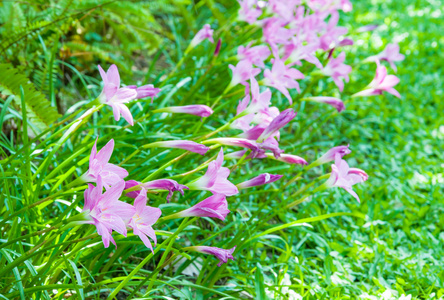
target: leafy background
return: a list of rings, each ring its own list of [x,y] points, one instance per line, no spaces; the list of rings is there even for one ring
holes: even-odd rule
[[[156,279],[157,294],[186,299],[218,298],[216,290],[236,298],[249,297],[291,298],[291,290],[307,298],[318,299],[381,297],[389,288],[394,297],[410,294],[417,299],[439,298],[444,295],[444,219],[443,186],[444,116],[442,68],[444,42],[442,21],[444,6],[440,1],[373,1],[354,1],[354,10],[339,21],[352,32],[356,45],[347,52],[347,63],[353,65],[355,71],[343,95],[347,109],[339,115],[329,107],[300,102],[295,106],[299,116],[282,136],[285,152],[298,154],[310,161],[333,145],[350,143],[353,152],[347,159],[351,165],[366,170],[371,179],[356,188],[363,201],[359,204],[342,191],[329,191],[316,195],[293,211],[282,213],[267,224],[262,224],[255,214],[260,202],[268,201],[268,210],[278,209],[280,200],[300,188],[302,183],[296,182],[271,200],[266,197],[275,195],[271,189],[242,194],[230,203],[231,214],[225,225],[200,221],[185,233],[191,244],[209,242],[223,246],[227,240],[248,237],[279,224],[330,213],[349,212],[365,214],[365,219],[343,216],[277,231],[250,242],[227,267],[216,269],[214,259],[197,256],[177,269],[169,268]],[[151,83],[162,87],[162,93],[153,103],[133,104],[132,113],[142,122],[130,132],[122,121],[116,127],[109,109],[94,118],[87,136],[111,136],[120,144],[112,159],[122,162],[141,145],[157,139],[190,138],[197,128],[182,126],[197,120],[188,116],[174,117],[173,122],[161,123],[151,119],[150,110],[163,106],[196,103],[208,104],[221,93],[230,77],[227,64],[236,62],[235,49],[241,42],[257,38],[260,32],[234,20],[238,5],[233,1],[67,1],[5,2],[0,3],[0,33],[1,153],[2,159],[24,151],[21,122],[20,83],[24,87],[30,138],[44,132],[37,144],[49,133],[55,120],[71,113],[70,107],[85,105],[100,93],[100,80],[96,65],[118,64],[123,83]],[[98,259],[91,251],[76,256],[77,267],[72,270],[70,264],[47,272],[46,276],[65,274],[65,283],[75,282],[76,269],[81,275],[87,297],[98,298],[114,286],[113,277],[124,276],[148,254],[141,244],[120,242],[118,250],[106,249]],[[398,67],[400,100],[389,95],[351,100],[348,95],[361,90],[373,77],[374,65],[359,64],[366,57],[380,52],[386,44],[397,41],[407,58]],[[215,45],[206,42],[184,59],[183,52],[192,36],[204,23],[210,23],[223,42],[221,54],[215,60],[212,55]],[[158,155],[165,159],[175,157],[180,152],[164,153],[143,151],[124,165],[133,176],[144,177],[159,166]],[[0,187],[7,207],[21,208],[20,195],[27,191],[14,186],[18,180],[7,173],[20,168],[20,161],[10,166],[2,165],[3,182]],[[230,93],[216,112],[219,117],[205,123],[204,128],[209,132],[223,124],[242,93],[241,88]],[[266,163],[262,166],[248,166],[237,172],[239,182],[260,171],[297,173],[295,169]],[[44,207],[35,212],[35,217],[22,216],[36,227],[65,209],[59,204],[50,209]],[[71,155],[76,143],[90,144],[92,139],[80,135],[60,148],[53,170]],[[308,86],[308,93],[330,95],[338,92],[331,82],[320,81]],[[356,28],[370,24],[380,25],[375,32],[357,34]],[[177,165],[174,170],[166,169],[166,175],[173,176],[189,170],[189,165]],[[164,207],[165,211],[193,202],[192,196],[186,196],[177,204]],[[325,167],[304,176],[306,180],[330,171]],[[9,289],[13,274],[2,279],[2,290]],[[285,100],[275,92],[272,100],[285,109]],[[2,242],[13,237],[7,228],[2,228]],[[194,273],[191,265],[203,265],[201,275]],[[149,274],[156,266],[152,262],[140,274]],[[11,250],[23,254],[23,245],[13,245]],[[32,170],[39,168],[37,160],[29,165]],[[183,58],[183,66],[175,71],[175,65]],[[81,174],[82,165],[77,163],[75,173]],[[192,166],[199,159],[193,156],[188,162]],[[163,198],[153,196],[156,203],[163,203]],[[88,156],[86,150],[77,161]],[[25,178],[27,169],[18,173]],[[4,252],[0,263],[6,264]],[[181,274],[186,267],[188,275]]]

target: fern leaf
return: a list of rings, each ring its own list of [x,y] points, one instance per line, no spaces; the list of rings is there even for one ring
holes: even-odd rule
[[[36,90],[34,86],[25,75],[19,73],[19,71],[9,64],[0,64],[0,93],[7,96],[12,95],[14,96],[14,103],[21,108],[20,91],[20,86],[23,87],[26,105],[28,120],[42,131],[47,128],[57,120],[61,116],[54,106],[53,108],[48,100],[40,91]]]

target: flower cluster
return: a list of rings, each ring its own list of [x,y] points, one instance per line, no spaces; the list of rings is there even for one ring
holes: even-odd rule
[[[284,153],[280,145],[280,131],[296,118],[297,112],[293,109],[295,92],[302,94],[300,82],[309,77],[312,81],[317,76],[329,77],[342,93],[353,69],[345,63],[345,51],[335,55],[343,47],[353,45],[353,41],[347,36],[347,28],[338,26],[339,11],[348,12],[353,8],[349,0],[311,0],[305,5],[293,0],[271,0],[267,2],[252,0],[239,0],[240,7],[238,20],[262,28],[262,40],[237,47],[238,64],[228,66],[233,74],[225,92],[241,84],[246,87],[237,107],[235,116],[222,127],[201,139],[160,141],[145,145],[140,148],[170,148],[186,150],[203,156],[217,147],[221,147],[215,159],[208,161],[195,171],[207,168],[203,175],[183,184],[171,179],[163,178],[147,181],[127,180],[130,174],[123,168],[109,162],[114,148],[114,140],[109,141],[101,150],[97,152],[97,139],[92,147],[88,171],[80,178],[89,185],[84,194],[85,202],[81,224],[94,224],[106,248],[110,242],[116,245],[112,235],[113,230],[127,237],[127,230],[132,230],[151,251],[156,244],[156,235],[152,226],[157,222],[190,217],[214,218],[225,221],[230,213],[228,199],[238,194],[244,189],[273,183],[281,179],[284,175],[263,173],[235,185],[229,177],[232,170],[224,166],[224,159],[236,159],[240,162],[256,159],[269,159],[290,164],[304,165],[305,171],[332,161],[330,178],[313,191],[318,191],[333,187],[341,187],[360,201],[352,186],[367,180],[369,176],[362,170],[350,167],[343,157],[351,153],[348,145],[335,147],[310,164],[298,155]],[[137,99],[157,97],[161,90],[150,85],[121,87],[119,74],[116,66],[112,65],[106,73],[98,66],[105,87],[99,97],[100,102],[111,106],[116,121],[122,116],[131,126],[134,122],[128,103]],[[387,68],[379,62],[386,61],[396,70],[394,62],[404,59],[396,45],[389,45],[383,52],[366,60],[377,64],[376,75],[368,87],[352,96],[365,96],[378,95],[385,91],[400,98],[399,94],[393,87],[400,81],[395,75],[387,75]],[[183,194],[198,190],[213,194],[187,209],[160,218],[162,213],[159,208],[147,206],[147,193],[167,191],[166,201],[170,202],[175,191]],[[199,104],[195,105],[162,107],[155,109],[152,113],[178,113],[208,118],[214,113],[212,107]],[[182,249],[213,255],[220,260],[219,266],[233,257],[236,246],[230,249],[205,246],[193,246]],[[313,95],[297,99],[332,105],[339,113],[345,109],[345,104],[339,97]],[[213,31],[207,23],[196,35],[187,49],[186,54],[206,39],[213,43]],[[277,90],[291,106],[282,110],[272,104],[272,95]],[[223,130],[239,131],[233,135],[204,139]],[[305,75],[299,68],[307,62],[313,70]],[[122,194],[135,200],[133,205],[121,200]],[[216,47],[215,58],[221,50],[220,38]],[[222,146],[230,149],[225,155]],[[231,148],[244,148],[232,152]]]

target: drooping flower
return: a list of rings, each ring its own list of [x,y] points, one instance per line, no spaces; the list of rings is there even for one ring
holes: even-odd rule
[[[83,210],[86,217],[84,221],[77,222],[80,224],[91,224],[96,226],[97,232],[102,238],[103,243],[106,248],[108,248],[110,241],[115,245],[116,244],[112,236],[112,229],[126,237],[127,233],[126,225],[125,221],[131,218],[134,214],[135,208],[129,204],[122,202],[118,200],[121,195],[125,185],[124,181],[122,180],[115,184],[104,193],[102,195],[103,189],[102,180],[99,174],[97,181],[97,187],[95,187],[91,184],[88,184],[88,189],[86,189],[84,193],[85,203]]]
[[[188,217],[204,217],[217,218],[224,221],[230,210],[228,210],[228,204],[225,195],[215,194],[211,196],[191,207],[187,209],[169,216],[168,216],[163,219],[170,219]]]
[[[308,164],[305,159],[302,158],[298,156],[290,154],[282,154],[278,157],[276,158],[275,156],[268,153],[264,154],[269,158],[273,158],[279,161],[284,162],[290,164],[297,164],[306,165]]]
[[[246,188],[258,186],[266,184],[271,183],[280,179],[283,175],[277,175],[266,173],[262,174],[260,174],[260,175],[244,182],[240,183],[236,185],[239,189],[244,189]]]
[[[202,117],[206,117],[210,116],[213,112],[213,110],[209,107],[205,105],[187,105],[185,106],[178,106],[166,107],[154,110],[153,112],[155,113],[160,112],[181,113],[189,114],[198,116]]]
[[[213,34],[214,30],[212,30],[210,25],[209,24],[205,24],[202,29],[199,30],[190,43],[190,47],[193,48],[199,44],[206,39],[207,39],[212,43],[214,43],[213,36]]]
[[[169,179],[159,179],[144,183],[138,182],[134,180],[130,180],[125,182],[125,189],[129,189],[133,187],[138,185],[142,188],[149,190],[153,189],[160,190],[165,190],[169,192],[166,199],[167,199],[168,203],[173,194],[173,192],[177,191],[184,195],[184,189],[188,189],[188,187],[184,185],[180,184],[173,180]],[[132,198],[136,198],[140,193],[140,189],[135,191],[127,192],[126,196]]]
[[[291,121],[291,120],[295,118],[296,114],[296,113],[293,109],[289,108],[281,112],[277,117],[272,120],[270,124],[266,127],[258,139],[258,142],[263,142],[273,135],[274,134]]]
[[[292,99],[288,91],[288,89],[296,88],[297,91],[300,92],[300,88],[298,82],[295,80],[304,78],[304,76],[301,72],[294,68],[290,68],[285,65],[283,61],[279,59],[275,59],[271,71],[267,68],[264,72],[264,78],[265,76],[264,84],[275,88],[281,92],[289,101],[292,105]]]
[[[316,102],[323,103],[330,105],[337,109],[338,112],[345,110],[345,106],[342,100],[338,98],[333,97],[328,97],[322,96],[318,97],[309,97],[302,99]]]
[[[374,78],[370,83],[367,88],[362,91],[352,95],[352,97],[381,95],[384,91],[389,93],[401,99],[401,96],[397,90],[393,87],[399,83],[399,78],[394,75],[387,75],[387,70],[385,66],[380,65],[379,61],[377,61],[377,65],[376,74]]]
[[[194,246],[190,247],[184,248],[190,251],[200,252],[201,253],[213,255],[218,259],[219,259],[219,262],[217,266],[220,267],[223,263],[227,263],[229,259],[234,260],[233,253],[235,250],[236,246],[230,249],[223,249],[215,247],[203,246]]]
[[[349,149],[349,145],[345,146],[338,146],[334,147],[327,151],[327,152],[314,162],[312,163],[312,167],[321,165],[335,160],[337,154],[339,154],[341,158],[346,155],[350,154],[351,150]]]
[[[240,8],[238,12],[238,19],[242,21],[244,21],[250,24],[253,24],[262,13],[262,11],[257,5],[257,0],[238,0],[239,3],[241,7]]]
[[[325,184],[326,188],[335,187],[340,187],[344,189],[349,193],[359,202],[361,202],[357,194],[353,191],[352,186],[358,183],[364,182],[369,178],[365,171],[355,168],[350,168],[346,161],[342,159],[340,154],[338,152],[335,157],[335,164],[332,165],[332,171],[330,177]]]
[[[149,97],[153,99],[154,98],[155,98],[160,91],[160,88],[153,88],[155,87],[151,84],[147,84],[149,85],[146,85],[138,87],[135,85],[126,86],[126,88],[129,88],[134,90],[137,92],[136,99],[141,99]]]
[[[201,177],[195,181],[187,184],[188,187],[192,190],[206,190],[210,191],[214,194],[222,194],[226,196],[230,196],[234,195],[238,193],[238,188],[227,179],[231,171],[227,168],[222,166],[224,159],[223,153],[223,149],[221,148],[216,160],[210,162],[207,170],[204,176]]]
[[[112,139],[97,153],[97,138],[92,148],[89,163],[89,169],[81,178],[86,182],[97,182],[98,177],[100,176],[104,185],[106,189],[122,180],[124,178],[128,176],[128,172],[123,168],[113,164],[109,163],[110,158],[112,154],[114,146],[114,140]]]
[[[216,139],[212,139],[204,141],[204,143],[208,143],[213,144],[213,143],[217,144],[230,146],[241,147],[249,149],[255,152],[259,151],[259,147],[257,143],[254,141],[249,140],[244,138],[214,138]]]
[[[252,47],[251,48],[252,42],[247,45],[247,47],[241,46],[238,47],[238,51],[237,53],[239,60],[246,60],[250,62],[250,63],[259,67],[264,68],[265,66],[264,61],[270,56],[271,52],[267,46],[265,45],[260,45]]]
[[[232,71],[232,79],[229,85],[231,87],[235,86],[240,83],[244,82],[252,77],[254,77],[260,73],[262,71],[258,68],[254,68],[252,64],[252,63],[247,60],[242,60],[235,66],[234,66],[230,64],[229,67]]]
[[[104,71],[99,64],[98,66],[100,74],[104,83],[104,87],[99,97],[100,102],[107,104],[111,106],[113,110],[114,117],[116,121],[120,120],[120,114],[129,124],[134,125],[132,116],[130,111],[125,105],[125,103],[128,103],[132,100],[136,99],[138,94],[136,90],[131,88],[120,88],[120,76],[116,65],[112,64],[106,73]]]
[[[148,238],[149,236],[154,242],[154,247],[157,243],[155,232],[151,226],[156,223],[162,213],[160,209],[158,208],[147,206],[147,192],[143,187],[139,194],[134,201],[134,208],[135,212],[129,221],[128,226],[132,228],[135,235],[139,236],[147,248],[148,247],[153,253],[153,248]]]
[[[146,146],[154,147],[171,148],[175,148],[187,150],[201,155],[205,155],[205,154],[209,149],[210,148],[206,146],[192,141],[184,140],[174,140],[170,141],[162,141],[149,144]]]
[[[366,61],[374,61],[383,60],[388,62],[393,70],[396,72],[397,70],[397,66],[396,68],[395,62],[399,61],[403,61],[405,58],[405,56],[399,52],[400,48],[398,44],[387,44],[386,48],[380,53],[374,56],[372,56],[366,59]]]
[[[351,66],[343,64],[343,63],[345,59],[345,53],[343,52],[336,58],[331,58],[327,64],[322,71],[326,76],[330,76],[333,80],[341,92],[342,92],[344,88],[344,84],[343,79],[346,82],[350,81],[349,80],[349,75],[348,75],[352,70]]]

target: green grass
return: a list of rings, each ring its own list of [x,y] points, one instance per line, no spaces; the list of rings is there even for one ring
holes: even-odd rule
[[[443,187],[444,115],[442,69],[444,41],[441,22],[444,5],[437,1],[361,1],[354,3],[354,10],[339,21],[352,31],[360,26],[376,23],[382,25],[374,32],[354,35],[355,47],[346,49],[347,63],[354,66],[354,73],[343,94],[347,109],[339,115],[330,107],[301,102],[296,102],[297,118],[281,132],[281,146],[287,151],[313,161],[332,146],[350,143],[353,152],[346,157],[350,165],[367,171],[370,180],[354,187],[362,199],[360,204],[343,190],[333,189],[316,194],[291,211],[282,208],[294,199],[289,196],[317,177],[330,172],[329,164],[312,170],[284,190],[278,183],[245,191],[229,199],[230,214],[225,222],[209,219],[169,221],[157,226],[159,240],[154,255],[134,236],[125,239],[115,234],[118,248],[104,249],[92,226],[60,231],[47,228],[77,213],[73,206],[82,206],[84,185],[68,189],[68,185],[86,170],[89,152],[96,136],[100,136],[99,148],[114,137],[116,146],[111,162],[120,163],[129,171],[131,179],[142,180],[153,174],[162,178],[172,177],[184,185],[201,173],[181,176],[216,155],[217,148],[203,158],[195,154],[188,155],[169,167],[164,165],[184,152],[180,150],[146,149],[125,161],[139,146],[156,141],[172,139],[189,139],[212,132],[232,117],[243,88],[237,87],[222,99],[213,116],[201,124],[194,116],[153,114],[152,110],[164,106],[200,103],[211,105],[221,94],[230,79],[227,63],[237,63],[233,57],[237,46],[261,35],[243,22],[232,27],[237,6],[234,1],[206,1],[192,5],[186,1],[175,1],[173,6],[160,1],[137,3],[106,2],[69,4],[67,0],[49,8],[9,10],[9,15],[26,16],[2,27],[0,34],[22,27],[20,22],[55,19],[58,26],[45,27],[26,34],[28,45],[16,41],[17,51],[2,48],[1,59],[21,70],[48,99],[63,111],[75,103],[85,104],[100,93],[100,79],[94,65],[117,63],[124,83],[152,83],[163,88],[161,94],[153,103],[143,101],[130,105],[137,124],[131,128],[122,120],[116,123],[108,106],[65,140],[60,124],[50,127],[40,136],[35,137],[33,124],[27,121],[26,95],[17,95],[22,106],[15,105],[11,98],[2,99],[0,117],[3,126],[0,157],[1,195],[0,294],[7,298],[27,299],[32,295],[37,299],[100,299],[114,292],[119,300],[132,296],[147,299],[159,299],[164,296],[182,299],[256,298],[293,299],[296,293],[307,299],[365,299],[365,295],[379,297],[390,289],[394,298],[411,293],[414,300],[444,297],[444,218]],[[400,100],[389,95],[351,99],[350,95],[365,87],[372,78],[375,65],[358,63],[365,57],[376,54],[392,41],[398,41],[406,58],[398,67]],[[236,166],[233,160],[224,164],[233,168],[229,178],[238,183],[264,172],[285,174],[284,180],[292,179],[302,168],[263,160]],[[183,53],[193,33],[205,23],[212,24],[223,43],[219,58],[212,58],[215,45],[205,42],[184,58]],[[150,206],[160,206],[164,216],[194,204],[209,194],[187,191],[183,197],[175,196],[170,204],[165,203],[165,194],[150,194]],[[207,245],[227,248],[236,245],[235,260],[218,268],[214,258],[180,250],[189,245]],[[331,81],[321,80],[310,85],[306,95],[334,95],[338,90]],[[274,90],[272,101],[282,110],[288,106],[287,100]],[[173,268],[171,262],[182,256],[183,260]],[[65,58],[63,52],[84,53]],[[238,131],[227,131],[219,136],[230,136]],[[309,81],[301,81],[303,91]],[[53,13],[43,13],[38,10],[47,9]],[[180,60],[184,65],[174,70]],[[60,18],[68,13],[69,19]]]

